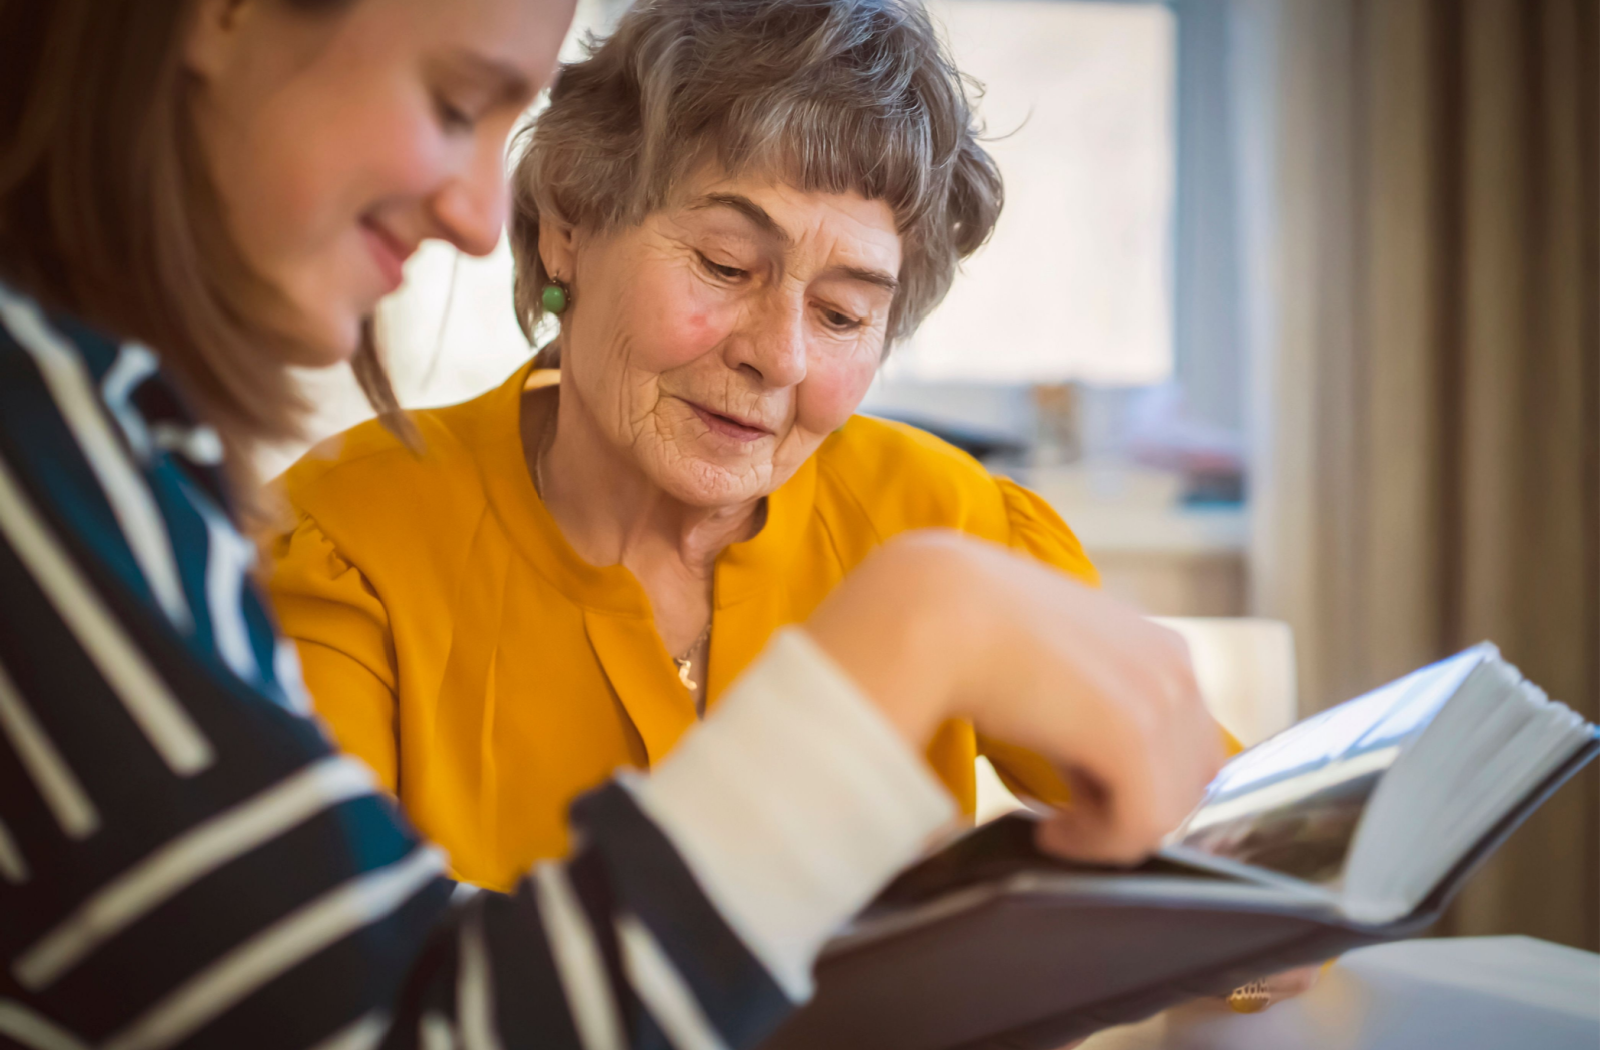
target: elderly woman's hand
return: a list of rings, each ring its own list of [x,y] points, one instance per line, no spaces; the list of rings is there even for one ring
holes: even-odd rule
[[[1110,597],[994,546],[943,533],[921,533],[899,538],[861,566],[817,611],[807,628],[918,749],[947,717],[970,717],[981,733],[1032,749],[1057,763],[1075,786],[1075,804],[1040,824],[1040,844],[1058,854],[1094,862],[1131,863],[1142,859],[1190,812],[1223,762],[1220,738],[1203,705],[1181,639]]]

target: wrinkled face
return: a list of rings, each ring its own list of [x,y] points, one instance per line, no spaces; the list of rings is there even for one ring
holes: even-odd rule
[[[571,284],[575,301],[563,318],[563,390],[574,395],[608,440],[631,456],[645,475],[675,498],[699,507],[729,506],[768,494],[788,479],[830,433],[844,423],[862,400],[883,356],[888,318],[901,260],[901,241],[889,205],[857,196],[811,193],[758,177],[729,178],[713,171],[690,180],[674,205],[651,215],[640,225],[598,236],[541,232],[546,268]],[[570,235],[570,255],[557,241]]]
[[[424,239],[440,238],[476,255],[490,251],[499,237],[506,207],[504,147],[513,124],[551,73],[576,0],[349,0],[318,5],[277,0],[202,0],[184,46],[195,125],[229,231],[247,263],[278,292],[282,302],[264,322],[306,344],[309,365],[329,364],[349,357],[379,299],[400,286],[402,264]]]

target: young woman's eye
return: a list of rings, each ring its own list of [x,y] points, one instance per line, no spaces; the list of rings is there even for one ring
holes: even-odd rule
[[[473,117],[441,95],[435,95],[435,106],[441,126],[448,132],[471,132],[476,125]]]
[[[697,253],[704,268],[711,274],[724,280],[735,281],[742,279],[748,275],[748,271],[735,267],[717,263],[702,253]]]

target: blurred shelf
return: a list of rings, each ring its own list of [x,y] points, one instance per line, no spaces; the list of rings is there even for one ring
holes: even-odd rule
[[[1240,616],[1247,610],[1249,517],[1243,505],[1186,506],[1179,502],[1182,479],[1170,473],[1119,464],[1095,466],[1078,465],[1017,470],[1014,476],[1045,499],[1072,528],[1101,575],[1104,588],[1153,614],[1175,616]]]
[[[1016,470],[1016,479],[1043,497],[1066,520],[1090,553],[1141,553],[1183,555],[1243,554],[1248,544],[1248,514],[1243,504],[1185,505],[1179,501],[1182,479],[1171,473],[1118,464],[1103,466],[1073,466]]]
[[[1248,515],[1242,507],[1166,508],[1127,507],[1075,504],[1060,505],[1052,501],[1052,505],[1069,524],[1090,553],[1142,553],[1180,555],[1242,555],[1248,544]]]

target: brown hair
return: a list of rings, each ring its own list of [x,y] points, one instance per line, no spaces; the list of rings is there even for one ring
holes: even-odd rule
[[[0,276],[55,309],[71,312],[121,338],[135,339],[154,347],[234,452],[253,442],[295,437],[306,407],[285,366],[296,355],[287,338],[257,322],[275,293],[249,271],[224,231],[220,202],[206,174],[189,116],[182,48],[193,0],[0,0]],[[362,387],[381,414],[398,409],[372,340],[367,337],[352,366]],[[342,12],[356,0],[282,0],[310,14]]]
[[[890,204],[904,244],[900,284],[888,323],[890,342],[908,335],[946,294],[959,262],[987,240],[1002,207],[1000,174],[982,147],[966,81],[952,63],[921,4],[911,0],[641,0],[603,42],[590,41],[588,58],[562,68],[547,109],[521,133],[526,147],[514,173],[510,242],[517,263],[516,300],[519,322],[530,337],[542,313],[541,289],[549,280],[537,250],[541,212],[566,222],[601,230],[634,224],[663,205],[684,175],[709,156],[729,172],[767,169],[804,191],[856,192]]]

